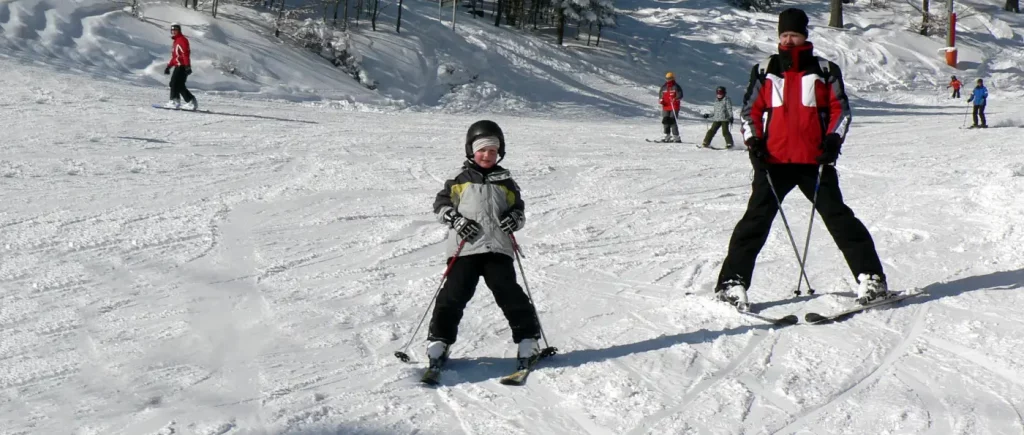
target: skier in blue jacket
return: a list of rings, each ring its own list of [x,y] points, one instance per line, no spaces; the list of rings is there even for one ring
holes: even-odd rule
[[[984,113],[987,101],[988,93],[987,89],[984,85],[982,79],[978,79],[977,84],[967,102],[969,103],[973,103],[973,125],[969,128],[987,128],[987,122]],[[981,124],[978,123],[980,116]]]

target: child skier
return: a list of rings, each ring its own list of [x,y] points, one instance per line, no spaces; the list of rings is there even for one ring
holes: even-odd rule
[[[681,141],[677,123],[678,114],[681,107],[681,101],[683,97],[683,92],[680,86],[675,82],[675,78],[673,72],[668,72],[665,76],[666,81],[659,91],[659,100],[662,110],[662,120],[664,136],[663,142],[671,142],[680,143]]]
[[[524,204],[518,187],[507,170],[496,164],[505,157],[505,142],[502,130],[493,121],[483,120],[470,125],[465,144],[466,159],[461,170],[453,179],[447,180],[434,201],[433,210],[440,222],[448,226],[447,256],[452,263],[446,281],[437,296],[429,328],[427,352],[431,368],[440,367],[448,358],[450,345],[456,341],[457,329],[467,304],[473,296],[481,275],[509,323],[514,342],[518,344],[518,359],[521,364],[539,356],[540,327],[536,312],[530,300],[516,281],[511,234],[525,226]]]
[[[986,87],[985,87],[982,79],[978,79],[977,84],[968,100],[967,99],[968,104],[973,103],[973,124],[970,128],[988,128],[984,111],[987,103],[988,92]],[[981,123],[979,126],[979,116]]]
[[[951,77],[951,81],[947,88],[951,88],[953,89],[951,98],[959,99],[961,96],[960,91],[962,84],[955,75]]]
[[[703,117],[712,121],[711,125],[702,143],[702,147],[709,147],[720,126],[726,142],[726,148],[732,148],[734,145],[730,129],[733,121],[733,105],[730,98],[726,97],[726,89],[720,85],[716,90],[716,99],[711,114],[703,114]]]

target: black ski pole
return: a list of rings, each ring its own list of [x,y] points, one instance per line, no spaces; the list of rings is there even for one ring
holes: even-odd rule
[[[539,314],[536,309],[527,281],[520,257],[520,249],[515,237],[513,234],[508,234],[513,245],[513,250],[524,284],[531,306],[537,319],[538,325],[545,347],[541,352],[540,356],[543,358],[555,355],[559,349],[549,346],[547,339],[540,321]]]
[[[412,360],[411,359],[406,352],[414,340],[425,319],[445,282],[452,267],[467,241],[463,239],[460,242],[455,252],[449,262],[442,276],[442,278],[427,308],[409,340],[401,350],[395,352],[394,355],[403,362],[408,363]]]
[[[824,166],[823,164],[819,164],[817,177],[812,202],[812,210],[808,226],[803,257],[800,262],[801,276],[805,274],[806,261],[809,254],[809,243],[813,226],[813,223],[816,211],[816,203],[821,179]],[[802,281],[798,277],[798,286],[795,292],[796,296],[800,296]],[[813,296],[815,290],[811,288],[808,282],[808,294]]]
[[[798,262],[801,262],[801,256],[799,252],[783,209],[782,204],[771,178],[770,173],[766,168],[764,171],[766,175],[770,188],[777,203],[779,212],[784,224],[787,233]],[[808,291],[813,293],[813,289],[811,286],[803,268],[801,266],[800,277],[807,281]]]

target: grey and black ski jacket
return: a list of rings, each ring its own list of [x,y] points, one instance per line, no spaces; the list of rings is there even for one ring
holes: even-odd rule
[[[733,113],[733,105],[731,100],[727,95],[721,99],[716,99],[711,112],[709,119],[716,122],[731,122],[734,120]]]
[[[508,170],[495,166],[485,173],[470,161],[466,161],[461,171],[452,179],[446,181],[443,189],[437,194],[433,206],[433,211],[440,222],[444,223],[444,213],[452,208],[464,217],[474,220],[482,226],[481,235],[471,243],[467,242],[459,255],[463,256],[482,253],[501,253],[513,257],[513,247],[510,237],[501,230],[499,222],[503,214],[511,210],[523,211],[525,206],[518,187]],[[452,256],[461,240],[454,229],[449,229],[446,245],[447,258]]]

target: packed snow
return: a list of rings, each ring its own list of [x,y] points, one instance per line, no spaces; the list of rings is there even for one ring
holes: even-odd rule
[[[717,434],[1021,434],[1024,425],[1024,223],[1024,172],[1020,18],[984,4],[963,2],[979,12],[962,23],[961,70],[946,67],[937,51],[944,43],[906,30],[907,16],[857,3],[848,6],[846,31],[813,26],[811,41],[845,70],[855,116],[838,168],[846,200],[872,233],[892,288],[925,294],[830,325],[769,326],[710,299],[732,228],[745,209],[752,171],[745,152],[697,149],[714,86],[725,85],[737,105],[750,67],[770,50],[774,15],[736,11],[723,3],[631,1],[598,50],[575,41],[559,49],[548,39],[461,18],[456,33],[436,18],[436,3],[408,1],[403,32],[354,30],[351,39],[377,89],[373,91],[314,55],[274,41],[263,11],[225,3],[218,19],[168,3],[146,2],[142,21],[105,1],[0,0],[0,188],[5,206],[0,208],[0,434]],[[424,332],[411,336],[442,277],[446,231],[431,214],[432,198],[462,162],[465,128],[484,117],[502,125],[509,145],[505,165],[523,189],[528,226],[516,235],[524,250],[522,266],[550,345],[560,353],[543,361],[522,388],[497,383],[515,364],[510,331],[483,284],[468,308],[440,387],[422,387]],[[807,273],[817,295],[794,297],[799,267],[780,218],[760,256],[750,296],[756,310],[771,316],[837,311],[852,304],[853,278],[819,218],[812,225]],[[167,22],[181,22],[191,38],[196,72],[188,80],[208,114],[151,109],[166,97]],[[647,143],[662,132],[653,104],[663,71],[674,70],[688,95],[682,123],[683,144]],[[952,73],[971,83],[982,76],[990,87],[989,130],[964,130],[968,106],[943,89]],[[810,203],[794,191],[783,205],[795,238],[801,243],[809,225]],[[412,338],[411,365],[392,356]],[[825,23],[825,6],[808,6],[814,24]]]

